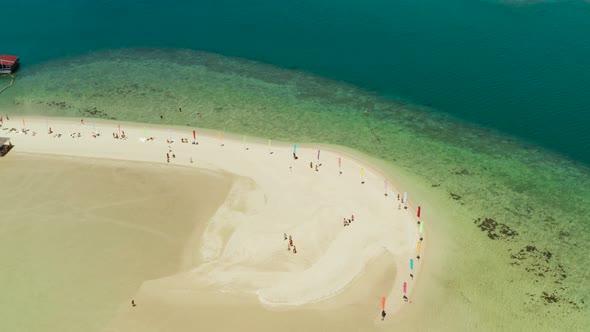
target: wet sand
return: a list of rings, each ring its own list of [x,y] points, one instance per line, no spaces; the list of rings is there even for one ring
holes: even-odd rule
[[[207,220],[224,200],[232,181],[231,175],[178,167],[172,171],[156,164],[18,153],[14,151],[1,160],[0,195],[2,214],[0,221],[0,251],[2,295],[0,299],[0,331],[99,331],[115,314],[121,303],[127,303],[144,281],[174,274],[182,270],[183,256],[192,234],[202,232]],[[207,186],[208,191],[194,190]]]

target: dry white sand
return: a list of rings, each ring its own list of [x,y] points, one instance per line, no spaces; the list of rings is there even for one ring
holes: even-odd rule
[[[254,319],[259,324],[252,327],[260,330],[284,319],[304,327],[322,326],[326,329],[358,330],[385,325],[379,318],[381,296],[387,297],[386,310],[390,319],[404,305],[402,289],[403,282],[408,282],[408,295],[412,300],[412,290],[420,276],[421,262],[416,261],[415,279],[410,281],[409,259],[415,257],[419,237],[415,207],[409,204],[407,209],[398,209],[397,195],[400,191],[389,178],[385,195],[385,178],[369,165],[338,152],[307,146],[297,146],[298,161],[293,159],[293,146],[245,142],[216,132],[197,130],[198,145],[193,145],[192,128],[165,128],[123,123],[120,129],[129,137],[125,140],[112,138],[112,133],[119,131],[115,122],[96,122],[96,128],[101,135],[93,139],[94,120],[86,120],[85,125],[74,119],[27,119],[28,134],[22,134],[23,123],[14,119],[4,122],[4,128],[19,128],[19,133],[0,130],[0,136],[12,137],[15,152],[39,153],[162,163],[166,164],[166,154],[170,153],[170,171],[174,172],[174,166],[195,167],[232,173],[237,177],[227,199],[210,220],[204,232],[193,236],[201,247],[186,246],[183,263],[184,273],[159,280],[145,282],[136,296],[138,307],[133,308],[127,303],[121,305],[120,314],[110,325],[110,331],[161,330],[194,330],[196,321],[223,330],[241,326],[240,322]],[[336,307],[352,314],[337,321],[330,313]],[[284,233],[292,236],[297,252],[288,251]],[[343,219],[355,214],[351,226],[343,227]],[[145,142],[144,131],[156,140]],[[80,132],[81,138],[72,138],[69,134]],[[53,128],[54,134],[47,134],[47,126]],[[340,175],[338,158],[343,158]],[[318,149],[320,167],[316,172]],[[175,143],[166,143],[169,134]],[[181,138],[187,138],[190,143],[181,143]],[[194,190],[206,191],[210,188],[202,187]],[[200,315],[193,315],[197,307]],[[60,132],[61,138],[53,137]]]

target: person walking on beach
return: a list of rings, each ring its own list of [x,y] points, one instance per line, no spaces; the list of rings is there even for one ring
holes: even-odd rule
[[[313,168],[313,162],[310,162],[310,168],[314,169]]]
[[[134,308],[136,305],[137,304],[133,301],[135,300],[132,300],[131,303]]]
[[[296,254],[297,253],[296,246],[293,246],[293,253]]]
[[[167,163],[171,162],[170,161],[170,157],[168,152],[166,155]]]
[[[284,240],[285,242],[288,238],[287,234],[285,232],[284,234]]]
[[[384,311],[383,309],[381,313],[382,321],[383,321],[386,315],[385,309]]]

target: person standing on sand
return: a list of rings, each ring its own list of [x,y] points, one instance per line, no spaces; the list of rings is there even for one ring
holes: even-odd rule
[[[313,162],[310,162],[310,168],[314,169],[313,168]]]
[[[132,300],[131,303],[134,308],[136,305],[137,304],[133,301],[135,300]]]
[[[296,254],[297,253],[296,246],[293,246],[293,253]]]
[[[382,322],[383,321],[386,315],[386,314],[385,310],[382,310],[381,314],[382,318]]]
[[[285,232],[284,234],[284,240],[286,241],[288,238],[287,234]]]

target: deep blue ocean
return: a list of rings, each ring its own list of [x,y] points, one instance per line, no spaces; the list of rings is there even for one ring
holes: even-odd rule
[[[491,0],[368,0],[364,1],[304,0],[295,1],[257,0],[181,0],[164,2],[151,0],[24,0],[11,2],[2,21],[3,33],[0,52],[19,55],[26,66],[57,58],[103,49],[131,47],[166,47],[196,49],[264,62],[286,68],[302,70],[354,84],[387,97],[398,98],[450,114],[461,120],[494,129],[544,147],[590,165],[590,3],[580,0],[516,4]]]

